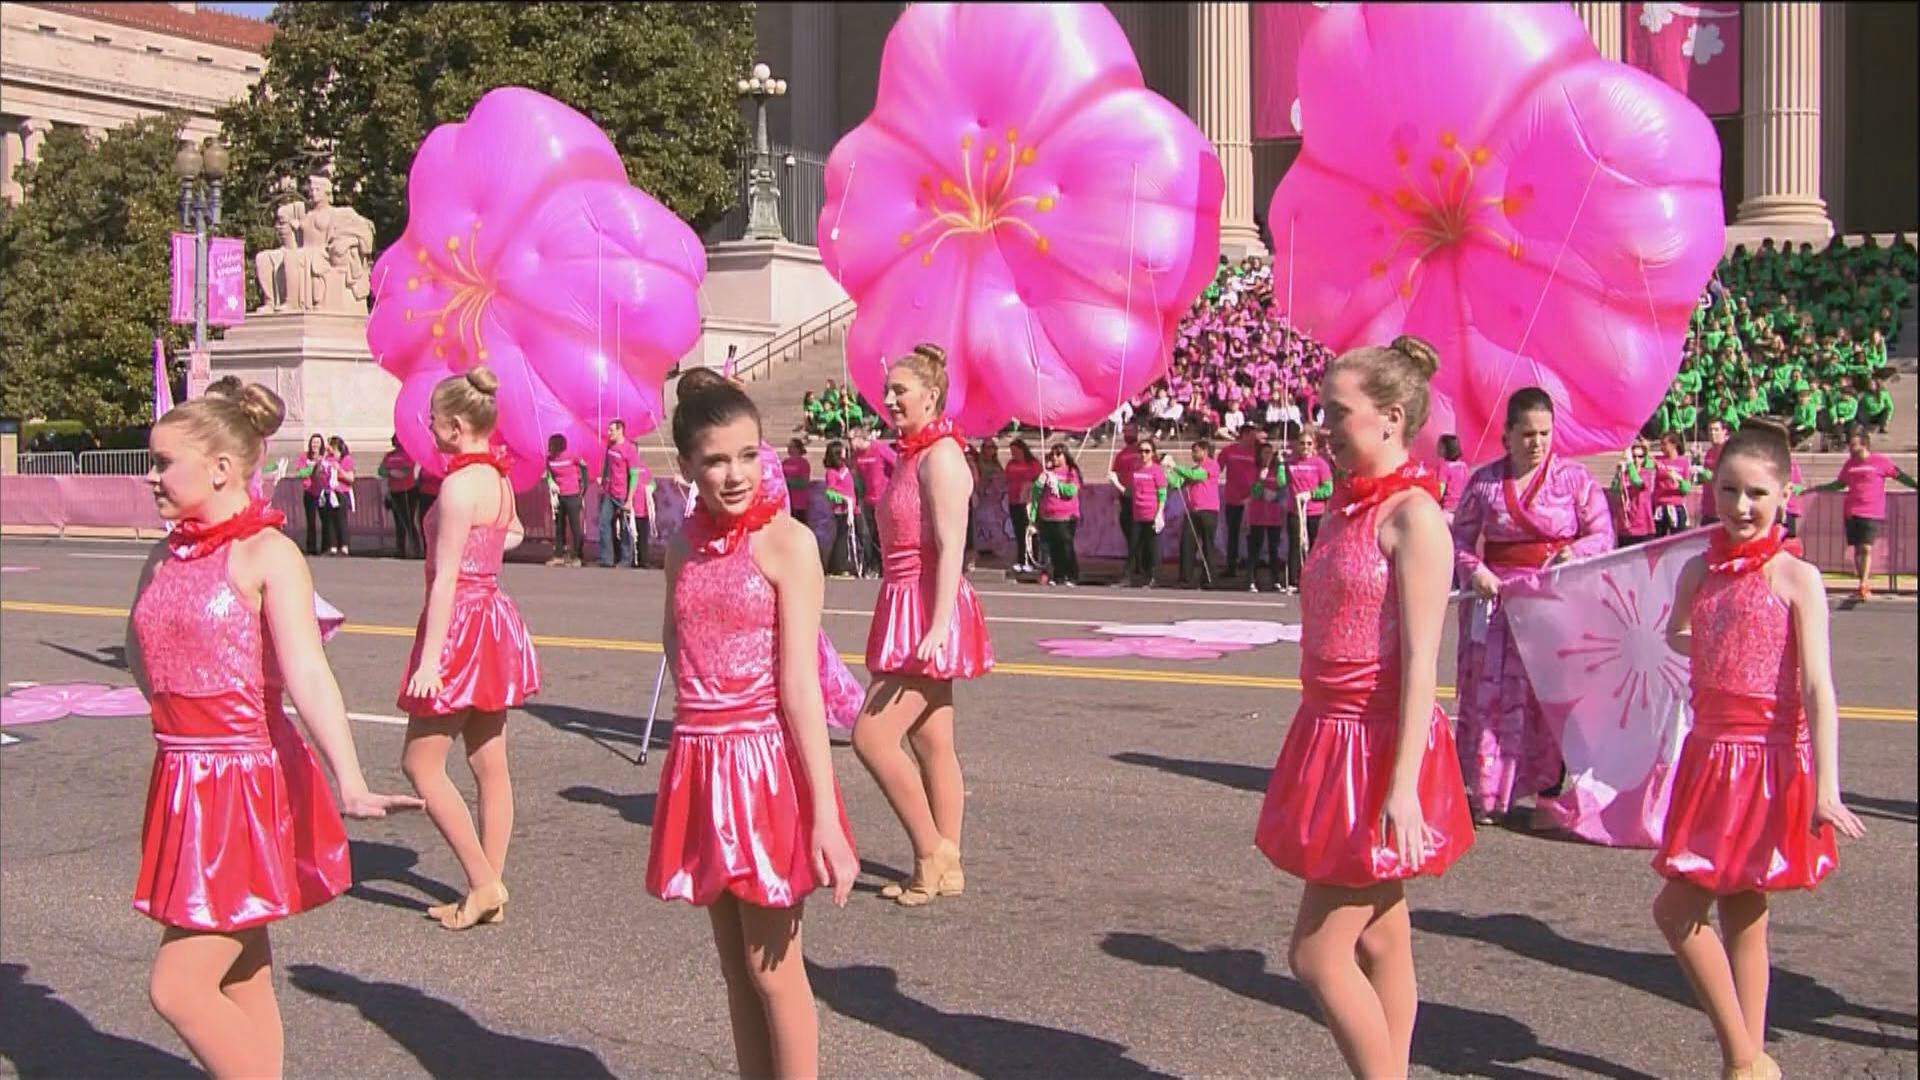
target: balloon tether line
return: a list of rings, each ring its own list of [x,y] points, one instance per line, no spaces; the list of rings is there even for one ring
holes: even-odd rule
[[[1487,410],[1487,418],[1473,445],[1477,450],[1491,429],[1494,417],[1499,413],[1498,405],[1504,396],[1514,368],[1522,356],[1553,283],[1573,232],[1582,214],[1601,166],[1600,160],[1596,159],[1578,204],[1550,268],[1548,278],[1536,303],[1520,341],[1504,369],[1498,389],[1493,397],[1493,406]]]
[[[1134,270],[1136,259],[1137,200],[1139,180],[1139,164],[1137,160],[1133,165],[1130,189],[1127,272],[1125,312],[1114,413],[1118,413],[1124,400],[1125,375],[1131,336]],[[1107,465],[1109,473],[1117,456],[1121,434],[1117,417],[1113,441],[1109,447],[1109,457]]]

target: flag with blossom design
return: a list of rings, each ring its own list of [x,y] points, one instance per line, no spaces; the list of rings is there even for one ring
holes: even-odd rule
[[[1741,48],[1742,16],[1740,3],[1720,2],[1716,3],[1626,3],[1623,50],[1625,63],[1650,73],[1686,95],[1711,117],[1737,115],[1741,109]]]
[[[1690,723],[1688,659],[1667,647],[1666,634],[1680,572],[1688,561],[1705,550],[1711,530],[1698,530],[1567,564],[1504,588],[1500,600],[1538,702],[1560,745],[1568,778],[1559,796],[1539,799],[1539,813],[1554,825],[1591,842],[1617,847],[1656,847],[1661,839],[1674,765]]]
[[[1253,134],[1256,139],[1299,138],[1304,128],[1297,87],[1297,57],[1301,41],[1330,4],[1322,3],[1256,3],[1251,5],[1252,31]]]

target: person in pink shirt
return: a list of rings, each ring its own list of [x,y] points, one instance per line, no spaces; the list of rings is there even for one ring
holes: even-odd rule
[[[1654,533],[1653,470],[1649,462],[1649,452],[1645,440],[1636,440],[1617,466],[1612,484],[1614,494],[1620,501],[1622,512],[1618,534],[1619,547],[1633,546],[1651,539]]]
[[[1167,470],[1154,456],[1155,446],[1151,438],[1140,438],[1132,445],[1139,458],[1123,476],[1117,469],[1110,477],[1111,482],[1122,491],[1121,501],[1126,508],[1129,525],[1126,579],[1129,586],[1151,588],[1158,559],[1158,535],[1164,526],[1164,509],[1168,488]]]
[[[855,538],[860,545],[862,576],[876,577],[880,576],[881,560],[876,509],[898,462],[898,453],[889,445],[871,437],[866,428],[856,428],[850,433],[849,440],[853,455],[853,469],[860,488],[861,513],[858,523],[864,526],[863,534]]]
[[[1236,441],[1221,450],[1219,459],[1223,482],[1222,498],[1226,533],[1226,577],[1234,577],[1238,572],[1240,563],[1241,537],[1246,506],[1254,479],[1258,444],[1258,433],[1252,428],[1243,428]]]
[[[845,577],[858,574],[857,558],[860,550],[854,539],[854,522],[859,511],[855,477],[848,464],[843,444],[837,440],[828,443],[823,456],[824,494],[834,522],[833,534],[829,549],[827,572],[832,577]]]
[[[395,436],[392,441],[392,448],[382,459],[379,470],[388,487],[387,504],[392,515],[396,541],[395,550],[399,557],[406,558],[416,550],[424,556],[424,550],[418,530],[413,507],[418,468]]]
[[[1260,445],[1255,476],[1246,511],[1248,530],[1248,592],[1259,592],[1258,571],[1264,561],[1268,571],[1274,591],[1293,588],[1297,583],[1283,566],[1282,546],[1288,508],[1289,474],[1277,444]]]
[[[1032,496],[1032,487],[1043,469],[1024,439],[1014,438],[1008,445],[1009,458],[1003,469],[1007,504],[1016,542],[1016,558],[1013,570],[1017,573],[1026,573],[1034,568],[1028,557],[1032,549],[1031,535],[1035,530],[1035,524],[1029,513],[1029,502]]]
[[[1039,536],[1047,552],[1048,575],[1044,582],[1077,588],[1079,578],[1075,534],[1080,516],[1079,493],[1084,478],[1065,443],[1057,443],[1047,451],[1046,467],[1034,485],[1029,513],[1038,523]]]
[[[1212,451],[1212,441],[1203,438],[1192,443],[1192,464],[1183,466],[1176,463],[1167,465],[1169,487],[1182,492],[1185,508],[1180,547],[1180,579],[1183,586],[1195,587],[1214,584],[1213,563],[1218,518],[1221,502],[1220,490],[1221,468]],[[1197,580],[1194,573],[1197,554],[1203,578]]]
[[[631,482],[632,498],[631,508],[634,520],[632,566],[641,569],[647,568],[647,558],[650,542],[654,534],[654,495],[655,485],[652,473],[639,454],[637,445],[629,448],[632,453]]]
[[[631,529],[632,516],[630,511],[634,494],[632,468],[637,456],[633,447],[626,442],[624,420],[614,419],[608,423],[604,450],[598,518],[599,564],[602,568],[612,568],[622,562],[623,548],[631,548],[635,542]]]
[[[1835,480],[1814,490],[1821,491],[1844,491],[1843,511],[1846,544],[1852,549],[1857,578],[1856,599],[1865,600],[1871,597],[1869,582],[1872,566],[1872,549],[1887,514],[1886,481],[1893,478],[1911,489],[1917,487],[1915,479],[1900,469],[1887,457],[1872,451],[1870,434],[1864,424],[1852,428],[1849,434],[1848,455]]]
[[[588,465],[582,457],[570,452],[565,435],[553,434],[548,441],[548,454],[545,478],[555,496],[554,527],[554,555],[546,564],[550,566],[582,566],[584,553],[583,514],[583,497],[588,478]],[[571,555],[567,551],[569,538],[572,543]]]
[[[1129,423],[1124,428],[1118,451],[1111,460],[1109,471],[1110,480],[1124,495],[1116,501],[1121,535],[1128,545],[1130,565],[1134,530],[1133,500],[1123,496],[1132,491],[1132,473],[1148,458],[1141,453],[1139,432],[1136,425]]]
[[[811,500],[809,494],[811,479],[811,466],[807,456],[806,443],[803,439],[795,438],[790,441],[787,454],[780,462],[782,475],[788,490],[790,514],[803,524],[807,524]]]
[[[1709,443],[1703,455],[1701,468],[1697,469],[1692,479],[1702,487],[1699,499],[1698,523],[1703,526],[1713,524],[1718,521],[1715,493],[1712,489],[1711,478],[1717,466],[1720,453],[1729,436],[1729,429],[1726,423],[1718,418],[1709,422],[1707,429]]]
[[[336,435],[328,439],[328,452],[319,471],[324,479],[320,498],[322,533],[322,545],[328,554],[349,555],[348,514],[354,508],[353,485],[357,478],[351,453],[343,438]]]
[[[1302,582],[1302,562],[1317,537],[1327,500],[1334,490],[1331,466],[1318,452],[1319,444],[1315,431],[1309,427],[1301,430],[1294,438],[1292,459],[1286,463],[1289,524],[1288,533],[1288,573],[1292,588],[1298,588]]]
[[[1439,471],[1441,489],[1440,502],[1441,508],[1450,521],[1469,480],[1471,470],[1463,459],[1463,450],[1457,435],[1450,433],[1438,437],[1438,448],[1443,461]]]
[[[326,437],[316,433],[310,436],[303,462],[290,476],[301,481],[306,533],[305,552],[311,557],[321,553],[321,508],[320,497],[326,483],[324,467],[327,451]]]
[[[1685,454],[1682,438],[1679,434],[1670,432],[1661,436],[1659,456],[1653,462],[1654,481],[1653,492],[1654,534],[1661,537],[1688,530],[1689,524],[1686,497],[1692,486],[1692,465]]]

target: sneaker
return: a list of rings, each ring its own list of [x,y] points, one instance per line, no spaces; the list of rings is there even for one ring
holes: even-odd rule
[[[558,567],[566,565],[567,561],[565,557],[557,555],[545,561],[545,565],[549,567]]]
[[[1251,593],[1257,593],[1259,590],[1258,585],[1256,581],[1248,581],[1247,590]]]
[[[1079,582],[1070,580],[1065,582],[1064,583],[1065,587],[1070,588],[1075,588],[1079,587]]]

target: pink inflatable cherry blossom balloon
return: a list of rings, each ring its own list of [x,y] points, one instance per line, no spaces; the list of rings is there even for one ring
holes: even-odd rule
[[[1683,95],[1642,71],[1600,58],[1581,20],[1564,4],[1335,5],[1302,42],[1298,64],[1303,147],[1272,199],[1269,220],[1274,238],[1275,296],[1290,298],[1292,322],[1337,351],[1413,333],[1435,345],[1441,358],[1422,450],[1444,433],[1457,433],[1470,462],[1498,457],[1505,398],[1517,388],[1537,384],[1556,401],[1555,450],[1570,455],[1616,450],[1631,440],[1672,384],[1691,312],[1724,247],[1719,142],[1707,117]]]
[[[1133,53],[1115,18],[1100,4],[928,4],[910,5],[887,37],[873,113],[830,154],[819,230],[823,263],[859,305],[846,345],[851,378],[870,403],[882,402],[885,364],[922,341],[941,345],[949,354],[949,413],[970,434],[990,434],[1011,419],[1069,428],[1090,426],[1165,373],[1178,320],[1217,271],[1223,175],[1210,143],[1181,111],[1145,87]]]
[[[549,435],[561,434],[576,452],[599,444],[606,422],[624,418],[630,435],[652,430],[664,415],[661,394],[666,372],[694,346],[700,332],[698,289],[705,272],[704,251],[692,230],[649,195],[629,185],[624,166],[608,137],[588,118],[553,98],[514,86],[488,92],[463,122],[438,126],[424,140],[409,171],[407,230],[373,267],[375,303],[366,335],[380,364],[403,381],[395,409],[395,429],[408,452],[434,472],[445,466],[426,425],[428,397],[439,379],[484,363],[499,376],[497,438],[512,456],[515,487],[523,490],[540,479]],[[601,455],[586,453],[589,469],[598,474]]]

